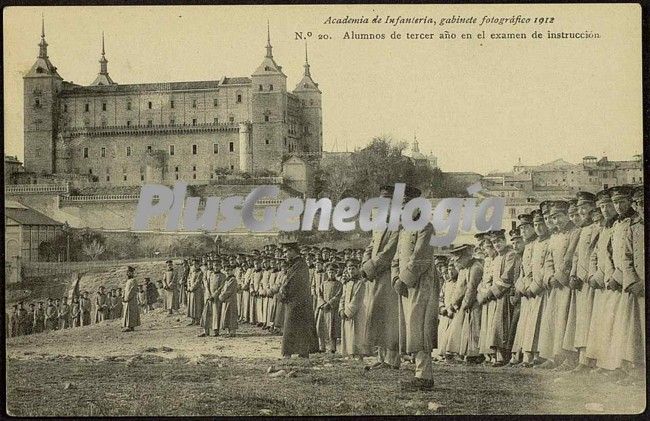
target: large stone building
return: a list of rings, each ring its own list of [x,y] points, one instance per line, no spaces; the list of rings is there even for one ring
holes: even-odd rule
[[[103,39],[99,73],[91,85],[83,86],[65,81],[48,57],[47,44],[43,27],[37,60],[24,78],[24,164],[27,174],[54,174],[87,175],[97,184],[132,186],[147,182],[170,184],[179,179],[192,183],[206,182],[223,173],[280,174],[283,162],[293,155],[319,155],[322,151],[322,134],[321,90],[311,77],[306,48],[303,77],[292,92],[287,90],[287,77],[274,59],[269,34],[267,38],[266,54],[258,68],[249,76],[206,81],[135,84],[118,84],[109,75]]]

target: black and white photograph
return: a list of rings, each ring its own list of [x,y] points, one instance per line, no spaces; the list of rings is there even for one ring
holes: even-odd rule
[[[16,417],[202,416],[553,415],[643,414],[646,410],[644,151],[642,75],[642,7],[638,4],[450,4],[216,5],[26,6],[15,3],[3,8],[5,414]]]

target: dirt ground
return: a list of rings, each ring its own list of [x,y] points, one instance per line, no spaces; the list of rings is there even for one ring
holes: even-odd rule
[[[7,410],[12,415],[23,416],[152,415],[156,416],[205,415],[272,415],[433,414],[562,414],[641,413],[645,408],[645,387],[616,385],[597,375],[573,376],[525,369],[435,364],[436,388],[430,392],[407,393],[400,391],[398,381],[413,376],[413,364],[404,364],[400,370],[364,371],[362,362],[346,360],[339,355],[315,354],[307,364],[300,359],[285,361],[279,359],[280,337],[244,324],[235,338],[197,338],[197,327],[188,327],[183,316],[168,316],[160,309],[142,316],[143,324],[133,333],[121,333],[119,320],[108,321],[98,325],[7,339]],[[289,375],[270,376],[266,370],[271,366],[276,370],[284,369]]]

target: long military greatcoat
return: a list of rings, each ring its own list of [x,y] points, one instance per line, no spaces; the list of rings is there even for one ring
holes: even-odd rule
[[[126,282],[123,292],[123,299],[124,308],[123,306],[122,325],[124,327],[133,328],[140,325],[140,311],[137,298],[138,296],[138,286],[137,281],[133,278],[129,278]]]
[[[188,276],[188,301],[187,316],[193,319],[200,319],[203,312],[203,305],[204,301],[203,294],[203,280],[204,274],[202,270],[194,270],[193,267]]]
[[[164,310],[177,310],[179,306],[177,279],[179,272],[177,269],[176,271],[172,270],[166,270],[163,274],[163,288],[165,292],[163,297],[164,301]]]
[[[397,231],[375,230],[372,234],[372,240],[365,250],[363,258],[362,269],[367,276],[365,299],[365,327],[364,342],[371,354],[376,346],[391,351],[399,351],[399,297],[392,287],[391,276],[391,263],[396,251],[399,233]]]
[[[459,270],[458,278],[466,278],[466,287],[458,316],[463,318],[460,340],[460,350],[459,354],[472,357],[479,355],[479,340],[481,320],[481,307],[476,299],[478,286],[482,279],[483,275],[483,267],[482,262],[476,259],[472,259],[466,268]]]
[[[398,279],[406,285],[408,290],[408,297],[400,296],[400,309],[399,340],[401,353],[406,354],[421,352],[430,352],[436,347],[437,335],[437,324],[439,293],[437,275],[433,262],[433,247],[429,244],[435,229],[429,222],[422,230],[412,231],[400,230],[398,238],[397,249],[391,264],[391,276],[393,284]]]
[[[366,288],[365,279],[359,278],[360,279],[348,280],[344,285],[338,311],[343,313],[341,333],[341,353],[344,355],[366,355],[370,352],[365,345],[365,312],[363,307]]]
[[[283,334],[281,351],[282,355],[291,355],[295,354],[304,355],[318,351],[318,341],[312,307],[308,269],[304,259],[298,256],[293,259],[287,273],[284,285],[280,292],[280,297],[284,304],[285,315],[283,325]]]
[[[212,271],[208,271],[206,276],[203,278],[204,300],[203,310],[201,318],[201,323],[207,336],[214,331],[218,333],[221,327],[221,310],[222,304],[219,297],[224,276],[222,273],[216,273]]]
[[[237,296],[237,281],[235,277],[231,275],[225,279],[220,289],[219,300],[222,304],[221,315],[222,328],[227,328],[232,334],[238,327]]]

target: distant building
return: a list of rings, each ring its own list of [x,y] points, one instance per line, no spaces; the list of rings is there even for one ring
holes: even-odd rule
[[[208,182],[219,174],[229,172],[254,173],[263,171],[281,174],[283,161],[292,155],[319,156],[322,151],[322,123],[321,90],[312,78],[306,50],[303,76],[292,92],[287,89],[287,77],[273,56],[270,37],[267,33],[266,55],[251,76],[229,77],[207,81],[119,84],[109,76],[103,36],[99,74],[89,86],[83,86],[63,80],[49,58],[43,26],[37,60],[24,77],[24,157],[26,171],[35,174],[69,174],[90,176],[97,184],[131,186],[147,182],[174,183],[178,179],[197,183]]]
[[[4,155],[4,176],[5,184],[9,184],[12,183],[13,174],[22,173],[24,170],[22,162],[20,162],[16,156]]]
[[[415,135],[410,150],[405,153],[406,157],[407,156],[413,161],[416,166],[428,166],[433,169],[438,168],[438,163],[437,158],[431,153],[425,155],[421,153],[419,148],[419,144]]]
[[[18,258],[24,262],[29,261],[37,261],[41,260],[39,256],[39,247],[43,242],[52,240],[62,233],[63,224],[33,209],[16,202],[7,201],[5,204],[5,260],[11,261]]]

